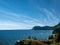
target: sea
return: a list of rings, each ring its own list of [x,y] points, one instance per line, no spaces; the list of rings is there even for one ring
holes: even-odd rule
[[[24,29],[26,30],[0,30],[0,43],[2,43],[2,45],[15,45],[15,44],[17,40],[21,40],[26,39],[30,36],[30,37],[34,37],[41,40],[48,40],[48,38],[51,34],[52,35],[53,30],[32,30],[28,29],[30,30]]]

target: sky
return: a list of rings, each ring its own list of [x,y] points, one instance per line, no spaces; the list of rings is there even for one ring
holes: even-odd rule
[[[54,26],[60,22],[60,0],[0,0],[0,30],[5,29],[29,29],[35,26]]]

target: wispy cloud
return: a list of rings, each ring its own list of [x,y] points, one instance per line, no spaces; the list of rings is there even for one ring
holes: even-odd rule
[[[24,16],[24,18],[26,18],[26,20],[24,20],[24,22],[31,25],[31,24],[33,25],[36,26],[36,25],[39,25],[39,26],[44,26],[44,24],[43,23],[41,23],[41,21],[37,19],[28,16]],[[28,19],[28,20],[27,20]]]
[[[56,16],[57,14],[50,11],[46,9],[43,10],[47,16],[49,20],[53,20],[55,22],[59,22],[59,18]]]
[[[7,29],[30,29],[29,25],[22,23],[13,22],[7,21],[0,21],[0,30]]]
[[[0,19],[0,27],[1,25],[0,29],[21,29],[32,28],[32,27],[37,25],[42,26],[44,26],[39,20],[28,16],[23,14],[19,14],[8,11],[2,10],[0,10],[0,14],[1,12],[3,14],[3,18],[5,15],[8,20],[4,20],[6,21],[2,20],[2,22]],[[4,19],[5,19],[6,18],[4,18]],[[21,20],[23,21],[20,21]]]
[[[20,17],[20,15],[9,11],[1,10],[0,8],[0,12],[8,15],[5,16],[12,16],[18,18]]]
[[[53,11],[46,9],[47,7],[46,8],[41,8],[49,5],[47,5],[48,4],[47,1],[46,2],[44,0],[39,0],[39,2],[37,0],[29,0],[29,4],[30,4],[31,8],[34,8],[37,11],[34,13],[37,14],[37,12],[39,12],[40,11],[39,16],[38,15],[37,16],[33,14],[33,17],[31,17],[32,15],[30,16],[30,14],[27,14],[26,13],[24,14],[24,12],[22,14],[18,14],[17,11],[19,11],[19,10],[24,10],[23,8],[20,9],[18,8],[20,6],[24,7],[24,3],[23,6],[22,5],[18,5],[19,3],[16,3],[16,5],[14,4],[13,3],[15,3],[15,2],[12,1],[11,3],[9,1],[3,1],[4,0],[0,1],[1,3],[0,4],[2,4],[1,8],[2,7],[2,9],[0,8],[0,29],[8,29],[9,28],[9,29],[18,28],[18,29],[21,29],[21,28],[24,29],[24,28],[32,28],[33,26],[39,25],[39,26],[45,26],[45,25],[53,25],[59,22],[60,19],[57,17],[57,14],[55,13],[55,10]],[[30,11],[27,11],[26,9],[25,11],[27,11],[27,13],[29,13]],[[1,17],[3,18],[1,22]],[[39,9],[38,7],[40,7]],[[33,10],[31,10],[32,12]],[[15,6],[18,6],[18,7]],[[19,2],[17,1],[17,2]],[[42,3],[42,2],[44,2]],[[49,3],[49,4],[51,4]],[[39,6],[37,7],[37,6]],[[12,9],[14,9],[12,10]],[[16,11],[16,10],[18,10]],[[36,18],[36,17],[38,17]],[[4,20],[6,20],[4,21]],[[48,1],[49,2],[49,1]],[[8,2],[9,2],[9,3]],[[13,2],[13,3],[12,2]],[[12,4],[12,5],[11,5]],[[51,5],[50,5],[51,6]],[[41,6],[41,7],[40,6]],[[26,7],[27,8],[27,7]],[[3,9],[4,8],[4,9]],[[18,8],[18,9],[17,8]],[[11,10],[10,9],[11,9]],[[29,9],[30,10],[30,9]],[[15,12],[14,12],[15,11]],[[16,12],[16,13],[15,13]],[[21,12],[20,12],[21,13]],[[39,18],[38,18],[39,17]]]
[[[56,23],[60,22],[59,20],[60,20],[57,16],[57,14],[54,9],[54,12],[53,10],[49,10],[45,8],[38,8],[37,9],[41,11],[39,12],[42,12],[44,16],[45,16],[47,17],[43,18],[46,23],[47,24],[51,25],[54,24],[58,24]],[[50,22],[51,22],[51,23],[50,24]]]
[[[35,0],[35,1],[34,0],[29,0],[31,5],[33,4],[33,6],[36,10],[40,11],[40,14],[39,15],[41,15],[42,17],[41,18],[43,21],[42,21],[42,24],[44,22],[45,25],[51,25],[51,26],[56,24],[60,22],[60,18],[58,18],[58,14],[56,13],[57,7],[56,6],[57,5],[57,0],[50,0],[51,1],[39,0],[37,1]],[[42,14],[41,14],[42,11]],[[38,1],[40,1],[38,2]],[[50,22],[52,22],[50,23]],[[43,2],[43,3],[42,3]],[[49,3],[48,2],[49,2]],[[43,15],[43,16],[42,15]],[[41,20],[40,20],[41,21]]]
[[[11,21],[19,21],[19,19],[21,16],[20,15],[22,14],[17,14],[9,11],[1,10],[0,11],[0,16],[1,14],[0,18],[2,15],[2,17],[5,21],[7,19]]]

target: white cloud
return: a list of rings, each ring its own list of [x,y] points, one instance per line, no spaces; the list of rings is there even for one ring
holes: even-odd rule
[[[3,21],[0,21],[0,30],[1,30],[5,29],[3,30],[9,29],[29,29],[27,24],[14,22],[9,22],[5,21],[7,22]]]
[[[17,14],[12,12],[1,10],[0,11],[1,12],[5,14],[5,15],[8,19],[8,21],[4,20],[6,21],[1,20],[3,21],[0,21],[0,29],[25,29],[32,28],[32,27],[37,25],[42,26],[44,26],[40,21],[34,18],[30,17],[26,15],[21,14]],[[7,14],[7,15],[6,16],[6,14]],[[4,17],[4,19],[5,19],[5,18]],[[20,21],[21,20],[23,21]],[[17,23],[16,24],[16,22],[17,22]]]
[[[25,20],[24,22],[32,26],[44,26],[44,25],[36,22],[32,20]]]
[[[36,25],[41,25],[41,26],[44,26],[42,24],[36,23],[31,21],[31,22],[29,21],[29,22],[27,21],[26,24],[22,22],[0,21],[0,30],[10,30],[11,29],[12,30],[12,29],[15,29],[16,30],[16,29],[31,29],[33,26],[36,26]],[[28,23],[27,23],[28,22]],[[30,22],[30,23],[29,23]]]
[[[30,22],[28,21],[32,22],[39,23],[43,25],[40,20],[27,16],[22,16],[25,18],[30,19],[25,21],[27,21]]]

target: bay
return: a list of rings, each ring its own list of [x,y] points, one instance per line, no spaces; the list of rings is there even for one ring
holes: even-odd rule
[[[47,40],[50,35],[51,35],[53,30],[0,30],[0,41],[2,41],[4,45],[15,45],[16,41],[18,40],[22,40],[28,38],[30,35],[30,37],[34,37],[38,39],[45,40]]]

